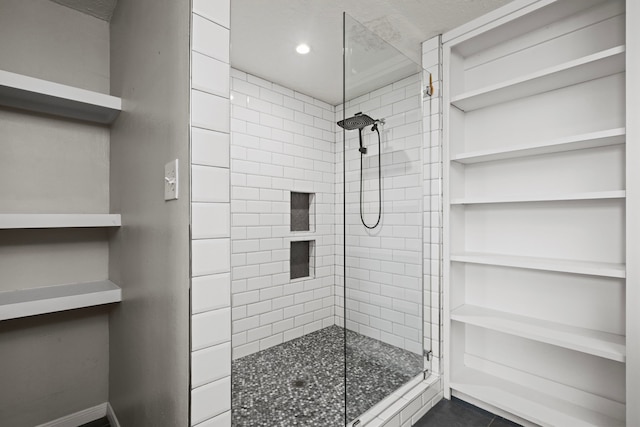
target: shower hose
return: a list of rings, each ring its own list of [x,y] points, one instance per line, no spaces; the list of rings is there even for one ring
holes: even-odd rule
[[[382,209],[381,197],[382,193],[381,172],[381,159],[382,155],[381,148],[381,136],[376,122],[371,129],[377,131],[378,141],[378,215],[376,223],[371,226],[366,223],[363,214],[363,205],[364,201],[363,190],[363,162],[364,150],[359,151],[361,155],[360,158],[360,218],[363,225],[368,229],[374,229],[380,224]],[[363,127],[359,130],[360,144],[362,148],[362,135]]]

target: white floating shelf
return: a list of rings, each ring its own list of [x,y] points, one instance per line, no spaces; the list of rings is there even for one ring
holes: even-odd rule
[[[82,228],[105,227],[117,227],[121,226],[121,214],[0,214],[0,229],[21,229],[44,228]]]
[[[625,340],[624,336],[598,331],[570,326],[494,310],[472,305],[462,305],[451,312],[451,319],[460,322],[549,344],[574,350],[620,362],[624,362],[626,357]]]
[[[466,164],[470,164],[522,157],[562,152],[600,147],[621,144],[625,143],[626,135],[625,127],[589,133],[572,136],[544,142],[525,144],[518,146],[507,147],[502,149],[492,149],[461,153],[451,157],[451,161]]]
[[[618,46],[575,60],[571,61],[504,82],[468,92],[455,96],[451,99],[451,104],[464,111],[469,111],[514,100],[581,83],[625,71],[625,46]]]
[[[480,204],[507,203],[536,202],[565,201],[590,200],[611,199],[625,199],[626,191],[603,191],[601,192],[593,192],[575,193],[561,194],[539,195],[530,196],[514,195],[490,197],[462,198],[453,199],[449,202],[453,205]]]
[[[544,258],[519,256],[485,253],[465,252],[467,253],[453,254],[449,257],[452,262],[458,262],[500,266],[560,272],[618,278],[625,278],[626,274],[625,264],[567,260]]]
[[[0,70],[0,105],[23,109],[59,116],[106,124],[111,123],[116,119],[122,108],[122,103],[120,98],[100,93],[48,81]]]
[[[94,282],[60,285],[20,290],[0,292],[0,320],[12,319],[36,315],[118,302],[122,300],[121,289],[109,280]]]
[[[542,426],[600,427],[622,427],[626,424],[623,421],[588,408],[565,401],[531,388],[470,368],[464,368],[455,373],[451,381],[451,388],[481,401],[499,408]]]

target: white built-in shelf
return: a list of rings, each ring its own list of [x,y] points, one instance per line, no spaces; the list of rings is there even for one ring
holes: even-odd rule
[[[472,397],[540,425],[545,426],[600,427],[621,427],[625,425],[624,421],[596,411],[558,398],[531,388],[470,368],[464,368],[454,373],[451,382],[451,388]]]
[[[462,305],[451,312],[451,319],[460,322],[553,345],[570,349],[624,363],[626,354],[624,336],[546,321],[472,305]]]
[[[497,84],[463,93],[451,99],[451,104],[464,111],[469,111],[554,90],[622,72],[625,70],[625,46],[618,46],[571,61]]]
[[[466,252],[451,255],[450,260],[454,262],[458,262],[500,266],[570,273],[598,276],[617,278],[625,278],[626,274],[626,270],[624,264],[569,260],[507,255],[487,253]]]
[[[121,226],[121,214],[0,214],[0,229],[21,229],[44,228],[82,228],[105,227],[117,227]]]
[[[625,198],[626,191],[602,191],[600,192],[588,192],[557,194],[542,194],[529,196],[525,195],[512,195],[488,197],[471,197],[451,199],[450,203],[453,205],[479,204],[508,203],[537,202],[566,201],[591,200],[610,199],[621,199]]]
[[[507,147],[499,149],[491,149],[460,153],[451,157],[451,161],[466,164],[470,164],[537,155],[547,154],[600,147],[621,144],[625,142],[626,136],[625,128],[617,128],[571,136],[553,140]]]
[[[121,289],[109,280],[94,282],[70,284],[11,291],[0,292],[0,320],[13,319],[42,314],[112,303],[120,302],[122,298]]]
[[[105,124],[111,123],[116,119],[122,108],[122,103],[120,98],[92,91],[87,90],[0,70],[0,105],[23,109],[42,113]]]

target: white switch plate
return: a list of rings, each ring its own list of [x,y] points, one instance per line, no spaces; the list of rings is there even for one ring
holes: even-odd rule
[[[165,200],[174,200],[178,199],[178,159],[170,162],[165,165],[164,186],[164,196]]]

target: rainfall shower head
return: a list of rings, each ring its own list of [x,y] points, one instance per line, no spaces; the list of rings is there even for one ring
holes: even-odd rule
[[[360,112],[351,117],[337,122],[338,125],[346,130],[362,129],[366,126],[371,125],[377,122],[369,116]]]

